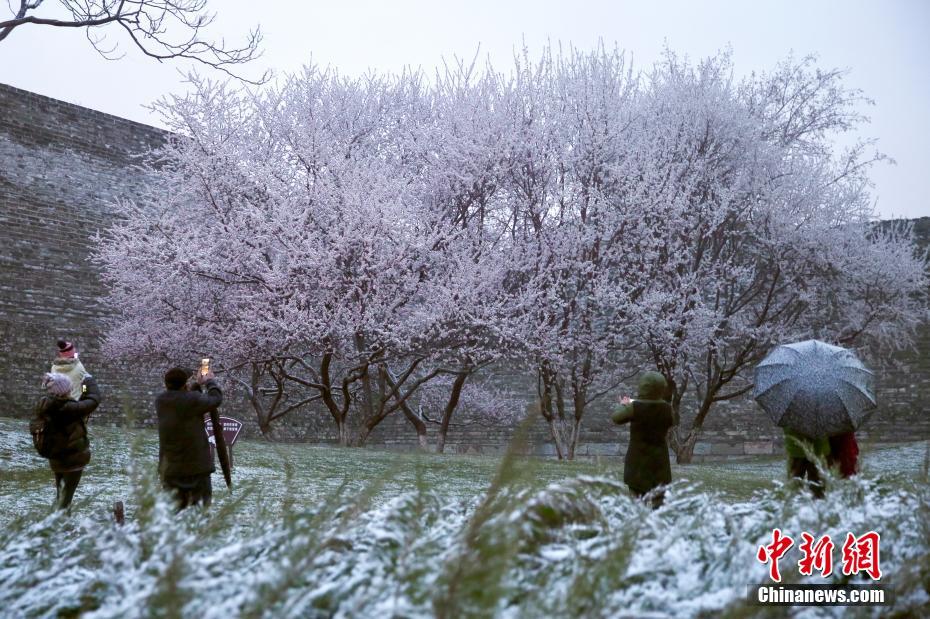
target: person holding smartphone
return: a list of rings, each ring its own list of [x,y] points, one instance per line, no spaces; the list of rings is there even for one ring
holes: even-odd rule
[[[178,367],[170,369],[164,376],[166,390],[156,397],[159,438],[159,474],[164,488],[175,495],[179,511],[191,505],[209,506],[212,499],[211,475],[215,469],[203,420],[204,414],[220,405],[223,399],[222,392],[212,372],[208,366],[197,373],[196,382],[204,391],[193,391],[187,385],[193,374],[190,370]]]
[[[658,508],[664,500],[664,491],[659,487],[671,483],[671,469],[666,435],[675,422],[672,406],[668,401],[668,388],[664,376],[657,372],[645,372],[639,380],[638,397],[634,400],[624,395],[620,400],[621,407],[612,415],[613,422],[619,424],[630,423],[630,439],[624,465],[624,481],[635,496],[642,497],[652,492],[652,508]]]

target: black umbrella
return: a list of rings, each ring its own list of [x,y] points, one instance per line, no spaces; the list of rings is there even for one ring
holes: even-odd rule
[[[209,412],[212,425],[216,451],[220,462],[221,468],[227,487],[231,489],[232,485],[231,480],[231,467],[229,459],[229,454],[224,435],[219,413],[217,408],[213,408]]]
[[[876,408],[873,373],[866,368],[852,351],[815,340],[777,346],[755,369],[754,397],[777,425],[813,438],[833,435],[855,430]]]

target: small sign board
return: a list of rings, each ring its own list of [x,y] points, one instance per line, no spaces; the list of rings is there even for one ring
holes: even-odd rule
[[[229,417],[221,416],[219,418],[223,429],[223,433],[226,444],[229,448],[236,443],[237,438],[241,431],[243,424],[238,420]],[[208,414],[204,418],[206,431],[210,445],[215,445],[215,441],[213,437],[213,427]]]
[[[228,455],[228,460],[229,468],[232,469],[232,448],[238,437],[244,424],[238,420],[223,416],[219,416],[219,421],[221,425]],[[211,457],[212,461],[216,455],[216,441],[213,432],[213,425],[210,413],[207,413],[204,417],[205,429],[210,447]],[[230,478],[227,475],[227,484]],[[227,471],[224,470],[224,476]],[[221,457],[221,464],[223,462]]]

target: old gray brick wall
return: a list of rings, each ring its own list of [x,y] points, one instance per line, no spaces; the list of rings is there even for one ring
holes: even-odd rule
[[[116,200],[142,197],[149,180],[138,170],[139,156],[165,139],[164,131],[0,84],[0,342],[0,384],[7,407],[2,414],[27,415],[38,392],[38,381],[54,355],[57,336],[75,340],[87,369],[97,376],[106,392],[122,396],[107,398],[97,417],[103,419],[121,418],[125,409],[146,403],[157,385],[144,377],[146,372],[116,367],[99,356],[103,319],[110,314],[102,302],[103,287],[89,256],[96,236],[113,221],[112,205]]]
[[[0,414],[27,417],[38,394],[38,382],[53,355],[55,339],[60,336],[75,340],[87,368],[98,377],[108,397],[93,423],[122,423],[129,409],[137,423],[153,423],[152,399],[160,389],[160,369],[116,366],[98,354],[106,318],[111,314],[101,301],[104,288],[89,257],[95,237],[114,221],[112,204],[119,199],[144,200],[151,180],[137,167],[142,156],[168,137],[158,129],[0,84],[0,386],[7,407]],[[892,371],[885,364],[878,367],[881,409],[860,433],[865,442],[892,442],[930,438],[930,422],[925,403],[930,394],[930,329],[924,328],[916,351],[902,356],[906,371]],[[709,415],[703,439],[696,447],[696,461],[780,453],[780,432],[750,400],[722,404]],[[579,455],[616,458],[624,452],[629,430],[608,423],[609,401],[593,405],[585,421]],[[454,453],[499,453],[510,440],[513,428],[473,424],[454,424],[447,450]],[[294,440],[328,441],[333,439],[332,424],[318,409],[294,416],[283,434]],[[416,435],[401,415],[378,427],[370,442],[394,449],[412,449],[416,444]],[[541,418],[530,432],[535,453],[554,453]],[[234,397],[225,412],[244,420],[248,434],[257,433],[250,409]],[[930,244],[930,217],[917,221],[924,245]]]

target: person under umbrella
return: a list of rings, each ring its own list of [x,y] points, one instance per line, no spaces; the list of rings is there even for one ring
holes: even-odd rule
[[[845,479],[857,474],[858,470],[858,458],[859,450],[854,431],[844,433],[835,435],[829,437],[830,451],[827,461],[832,466],[836,466],[841,477]]]
[[[755,369],[754,397],[775,423],[785,430],[786,448],[789,458],[789,474],[793,477],[807,477],[815,496],[822,496],[822,483],[816,465],[810,458],[828,457],[831,453],[829,437],[852,433],[874,412],[876,404],[873,383],[873,375],[850,350],[815,340],[777,346]]]
[[[787,467],[789,479],[806,480],[809,488],[815,498],[823,498],[825,487],[817,465],[817,460],[822,460],[830,456],[830,446],[827,438],[812,438],[788,429],[784,429],[785,449],[788,460]]]

